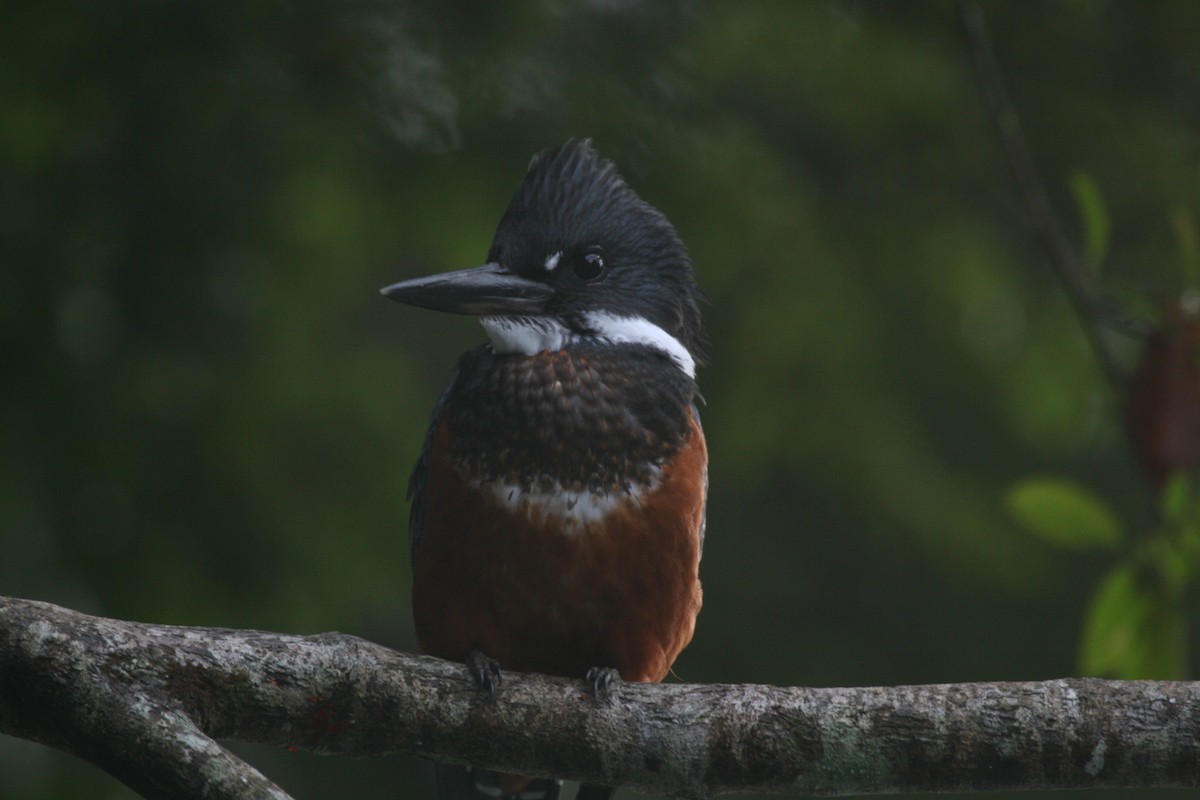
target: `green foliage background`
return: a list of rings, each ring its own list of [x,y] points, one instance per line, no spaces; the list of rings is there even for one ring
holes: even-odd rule
[[[707,294],[712,366],[701,374],[712,463],[704,609],[694,643],[675,668],[681,680],[839,685],[1047,678],[1078,674],[1081,628],[1094,591],[1114,564],[1112,551],[1057,549],[1015,525],[1005,505],[1009,486],[1031,474],[1072,475],[1125,519],[1140,519],[1148,500],[1116,422],[1118,407],[1030,234],[963,45],[951,2],[665,3],[155,3],[9,3],[0,35],[0,592],[143,621],[311,632],[335,629],[412,649],[404,488],[434,400],[457,354],[483,338],[476,322],[396,307],[376,293],[393,280],[477,263],[532,152],[588,134],[645,198],[665,210],[689,245]],[[1075,212],[1101,197],[1108,216],[1101,288],[1126,308],[1146,313],[1179,269],[1171,212],[1200,209],[1200,4],[1091,2],[985,3],[1002,68],[1058,207],[1084,247],[1096,245]],[[297,797],[429,797],[428,775],[417,758],[364,762],[240,747]],[[77,760],[0,736],[0,798],[129,797],[127,790]]]

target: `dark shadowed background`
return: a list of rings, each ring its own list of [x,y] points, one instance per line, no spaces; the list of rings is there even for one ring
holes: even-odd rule
[[[832,686],[1048,678],[1079,674],[1082,624],[1098,585],[1124,551],[1056,548],[1012,521],[1005,499],[1012,484],[1034,475],[1063,475],[1105,499],[1135,542],[1149,497],[1118,422],[1121,400],[1106,382],[1031,232],[979,90],[953,3],[776,2],[256,3],[12,3],[0,28],[0,592],[132,620],[312,633],[335,629],[412,650],[405,487],[433,403],[457,354],[484,338],[477,322],[401,307],[378,296],[378,287],[407,277],[481,263],[506,202],[534,151],[585,134],[681,232],[707,292],[711,363],[700,375],[712,462],[704,605],[695,640],[674,668],[679,680]],[[1108,221],[1095,286],[1124,315],[1148,319],[1183,280],[1179,219],[1200,211],[1200,3],[984,3],[1002,70],[1069,238],[1083,249],[1090,197]],[[405,757],[360,761],[238,746],[297,798],[432,796],[424,762]],[[77,759],[0,736],[0,798],[130,798],[128,790]],[[1123,366],[1137,360],[1138,340],[1109,337]]]

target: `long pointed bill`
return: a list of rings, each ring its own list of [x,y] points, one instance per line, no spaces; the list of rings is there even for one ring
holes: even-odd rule
[[[554,290],[548,285],[506,272],[496,263],[489,263],[482,266],[413,279],[394,284],[381,290],[382,294],[401,303],[439,311],[480,316],[510,316],[537,315],[543,311]]]

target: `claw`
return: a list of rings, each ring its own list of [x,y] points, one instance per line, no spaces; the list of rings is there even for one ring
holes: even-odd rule
[[[478,688],[487,692],[488,696],[494,696],[501,683],[502,677],[502,672],[498,662],[477,649],[473,649],[467,656],[466,665],[473,680]]]
[[[589,683],[593,699],[599,704],[607,701],[610,688],[614,682],[619,682],[621,678],[618,670],[610,667],[593,667],[586,672],[585,680]]]

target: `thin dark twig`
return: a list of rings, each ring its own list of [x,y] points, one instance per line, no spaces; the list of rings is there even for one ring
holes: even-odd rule
[[[1001,144],[1017,182],[1033,228],[1055,274],[1080,320],[1086,336],[1108,382],[1116,390],[1124,384],[1123,374],[1103,334],[1104,313],[1088,287],[1085,269],[1052,207],[1042,179],[1027,144],[1018,115],[1008,96],[981,10],[974,0],[958,0],[966,40],[987,104],[995,122]]]

